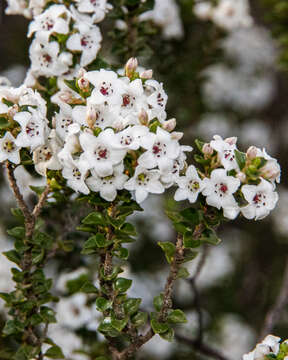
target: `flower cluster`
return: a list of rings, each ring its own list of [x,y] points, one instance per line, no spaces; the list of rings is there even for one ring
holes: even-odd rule
[[[241,27],[248,27],[252,25],[253,21],[250,15],[249,11],[250,9],[248,0],[220,0],[218,4],[214,5],[209,1],[202,1],[196,2],[194,8],[194,12],[197,17],[203,20],[209,20],[213,22],[218,26],[224,29],[229,31]]]
[[[224,216],[230,219],[235,219],[240,212],[245,218],[259,220],[267,216],[274,208],[278,200],[278,195],[275,190],[275,182],[280,182],[280,167],[276,159],[272,158],[266,153],[265,149],[261,150],[253,146],[248,149],[246,154],[242,153],[237,149],[236,144],[237,138],[228,138],[224,140],[219,136],[215,135],[213,140],[209,143],[201,145],[202,158],[198,156],[196,160],[204,166],[204,173],[200,172],[192,165],[187,168],[185,176],[180,176],[176,181],[179,187],[175,194],[175,200],[183,200],[187,199],[192,203],[196,202],[197,198],[200,193],[206,197],[207,204],[219,209],[223,209]]]
[[[288,340],[284,340],[282,343],[280,338],[272,335],[269,335],[265,337],[265,338],[261,343],[257,344],[254,350],[247,354],[243,355],[243,356],[242,360],[264,360],[269,358],[278,359],[288,360]]]

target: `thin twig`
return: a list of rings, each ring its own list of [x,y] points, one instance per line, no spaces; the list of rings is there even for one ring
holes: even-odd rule
[[[177,334],[175,336],[178,341],[182,343],[187,345],[188,347],[192,347],[195,351],[213,358],[217,360],[228,360],[226,357],[216,350],[208,345],[198,341],[199,340],[190,339],[184,336]]]
[[[174,284],[178,274],[179,268],[182,262],[184,256],[183,243],[183,239],[182,235],[178,234],[177,239],[176,247],[176,251],[170,268],[170,272],[166,282],[163,299],[163,304],[158,317],[158,322],[165,322],[167,318],[168,312],[172,306],[172,293]],[[153,338],[154,334],[155,336],[153,329],[150,327],[144,335],[140,335],[136,337],[133,343],[129,345],[126,349],[121,352],[117,354],[117,360],[124,360],[132,356],[140,348],[146,343]]]
[[[41,195],[38,201],[38,202],[34,208],[32,214],[35,219],[39,216],[42,209],[46,201],[50,191],[50,187],[48,184],[45,189]]]
[[[260,340],[262,340],[267,334],[271,333],[271,332],[279,320],[282,313],[285,307],[288,303],[288,258],[287,258],[284,272],[283,279],[279,294],[278,295],[274,304],[267,314],[265,318],[264,324],[261,331],[260,336]]]

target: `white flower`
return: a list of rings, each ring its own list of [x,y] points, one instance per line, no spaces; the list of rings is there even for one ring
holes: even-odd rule
[[[84,78],[91,82],[94,86],[90,99],[91,103],[98,104],[108,103],[110,105],[121,105],[123,100],[122,99],[122,95],[124,92],[124,86],[122,81],[120,80],[115,72],[102,69],[99,71],[91,71],[84,74]]]
[[[193,9],[194,13],[199,19],[204,20],[210,20],[213,13],[213,8],[211,2],[201,1],[195,4]]]
[[[112,175],[104,177],[99,177],[93,169],[91,172],[92,176],[87,179],[86,183],[91,190],[95,192],[100,192],[100,196],[107,201],[114,201],[117,195],[117,190],[122,190],[125,182],[128,178],[128,175],[123,174],[124,168],[123,164],[119,164],[113,168],[113,171]]]
[[[80,158],[81,159],[85,160],[89,163],[90,169],[94,169],[98,176],[103,177],[107,176],[112,175],[113,171],[113,166],[119,164],[124,158],[126,154],[126,150],[119,149],[115,149],[113,145],[114,143],[115,135],[112,129],[106,129],[100,133],[97,137],[89,133],[82,133],[79,138],[80,139],[80,143],[84,151]]]
[[[85,66],[95,60],[97,54],[101,46],[102,37],[99,29],[96,25],[83,31],[79,33],[72,34],[68,39],[66,43],[67,48],[72,51],[77,52],[82,52],[80,62],[81,67]]]
[[[65,140],[68,135],[69,131],[69,126],[74,123],[73,122],[72,113],[72,108],[69,106],[65,107],[60,107],[59,113],[55,113],[55,119],[56,131],[58,135],[59,135],[61,139]]]
[[[89,168],[89,164],[82,159],[80,160],[74,160],[66,161],[63,168],[62,173],[63,177],[67,180],[67,185],[77,192],[84,193],[82,194],[87,194],[90,192],[85,182],[88,172]]]
[[[57,306],[57,318],[58,324],[63,325],[61,326],[66,326],[72,329],[76,329],[80,328],[86,324],[90,321],[91,313],[91,309],[86,305],[87,301],[87,296],[82,293],[78,293],[66,298],[61,298]]]
[[[19,152],[21,148],[16,145],[16,141],[12,134],[10,132],[6,132],[3,138],[0,139],[0,162],[7,160],[15,164],[19,164],[20,162],[20,156]]]
[[[22,147],[30,147],[32,151],[37,147],[45,144],[46,140],[46,134],[47,130],[46,119],[42,118],[41,114],[35,109],[29,107],[29,112],[27,111],[19,112],[14,116],[14,120],[18,122],[21,126],[21,131],[18,135],[16,141],[17,146]]]
[[[173,161],[179,156],[180,152],[180,146],[177,140],[172,139],[174,135],[164,130],[158,126],[156,134],[150,134],[142,139],[142,145],[147,151],[139,157],[138,161],[139,165],[148,169],[154,168],[158,165],[160,170],[163,171],[173,168]]]
[[[236,178],[231,176],[227,176],[226,170],[222,169],[217,169],[212,171],[210,179],[206,178],[203,180],[204,190],[202,191],[203,195],[207,196],[206,201],[208,205],[215,207],[219,209],[223,208],[223,213],[226,218],[231,219],[235,219],[239,212],[239,207],[233,195],[238,189],[240,185],[240,180]]]
[[[266,150],[265,149],[261,150],[257,148],[257,156],[259,157],[263,157],[268,162],[259,170],[261,171],[261,175],[265,178],[272,181],[276,180],[277,183],[280,183],[281,173],[281,169],[277,159],[273,158],[267,154]]]
[[[265,339],[260,343],[256,345],[255,349],[247,354],[243,355],[243,356],[242,360],[264,360],[266,359],[266,355],[270,354],[277,355],[279,351],[281,338],[271,335],[267,335]]]
[[[135,171],[134,177],[127,181],[127,182],[124,186],[124,188],[130,191],[135,191],[136,202],[140,203],[146,199],[149,193],[158,194],[163,193],[165,189],[163,185],[161,184],[160,179],[161,174],[159,170],[148,170],[140,166],[138,166]]]
[[[147,141],[146,137],[152,134],[146,126],[136,125],[134,126],[128,126],[127,128],[120,132],[116,134],[115,143],[115,147],[122,149],[137,150],[142,146],[143,138]]]
[[[195,166],[191,165],[187,168],[186,173],[186,175],[184,176],[179,177],[177,181],[176,181],[179,187],[176,192],[174,196],[175,201],[180,201],[188,199],[190,203],[195,203],[199,194],[203,189],[203,183],[199,176],[195,167]]]
[[[31,67],[32,73],[49,77],[59,76],[65,73],[69,70],[69,66],[72,65],[72,54],[66,52],[60,53],[60,49],[59,45],[56,41],[48,42],[48,40],[41,39],[41,42],[39,39],[35,38],[32,43],[29,50],[30,54],[31,63]]]
[[[261,178],[261,182],[257,185],[246,185],[242,186],[241,190],[245,198],[249,204],[241,208],[242,213],[246,218],[251,219],[255,218],[255,220],[259,220],[265,218],[270,212],[270,211],[274,209],[278,200],[278,194],[274,190],[274,186],[269,182]]]
[[[101,22],[104,18],[106,14],[112,7],[111,5],[107,3],[107,0],[77,0],[78,4],[77,8],[79,12],[88,13],[92,13],[93,19],[95,23]]]
[[[236,140],[231,142],[229,141],[230,139],[223,140],[220,136],[216,135],[215,135],[213,140],[210,142],[210,146],[215,150],[218,152],[219,160],[220,158],[221,163],[226,170],[239,169],[239,167],[236,160],[235,154],[235,150],[237,150],[235,143],[237,139]]]
[[[58,154],[62,148],[62,142],[58,137],[56,133],[55,129],[52,129],[49,135],[48,142],[44,145],[39,147],[34,150],[33,155],[33,161],[35,166],[35,170],[42,176],[46,176],[47,169],[54,170],[61,170],[62,166],[58,158]]]
[[[212,15],[212,21],[217,25],[227,30],[232,30],[236,28],[243,27],[248,27],[252,25],[253,21],[249,13],[249,4],[247,0],[220,0],[219,4],[214,9]]]
[[[28,33],[28,38],[32,36],[34,32],[37,32],[37,37],[40,31],[42,36],[42,34],[49,35],[53,33],[66,34],[69,32],[69,22],[71,17],[70,13],[64,5],[55,5],[57,4],[51,6],[47,9],[40,15],[36,16],[34,20],[30,23]]]
[[[11,87],[11,83],[8,78],[4,77],[5,76],[0,76],[0,88],[3,87],[9,87],[7,88]]]
[[[163,88],[163,84],[155,80],[147,80],[145,83],[146,92],[150,93],[150,94],[147,99],[148,104],[149,104],[151,109],[148,112],[150,121],[156,117],[161,121],[163,121],[166,119],[166,115],[165,108],[167,103],[168,97]]]

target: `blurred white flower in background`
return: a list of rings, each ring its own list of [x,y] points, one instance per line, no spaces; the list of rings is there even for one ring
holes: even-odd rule
[[[6,70],[2,71],[1,71],[0,75],[1,77],[5,77],[11,82],[12,86],[16,87],[22,85],[25,78],[27,69],[22,65],[18,64],[16,64],[7,68]]]

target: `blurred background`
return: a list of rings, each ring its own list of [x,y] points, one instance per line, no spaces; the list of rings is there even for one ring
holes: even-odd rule
[[[259,339],[267,313],[275,303],[283,283],[283,277],[288,257],[288,190],[287,186],[288,114],[288,79],[287,75],[288,63],[285,59],[285,26],[279,26],[288,22],[288,12],[285,8],[275,11],[275,0],[252,0],[249,11],[254,23],[250,26],[227,30],[210,21],[197,16],[193,10],[194,2],[190,0],[178,0],[176,12],[170,20],[164,16],[168,23],[158,22],[156,36],[147,37],[152,55],[141,58],[146,68],[153,68],[155,78],[162,81],[168,96],[168,117],[177,117],[178,131],[184,131],[184,139],[181,143],[192,145],[196,137],[208,141],[216,134],[226,137],[237,136],[239,148],[244,152],[251,145],[265,148],[270,155],[279,159],[282,169],[281,184],[279,188],[280,199],[276,210],[266,219],[256,222],[240,219],[224,224],[220,231],[221,244],[216,247],[210,246],[201,250],[197,259],[189,265],[190,275],[195,274],[197,264],[202,261],[201,272],[193,284],[183,280],[178,281],[174,297],[175,304],[186,312],[189,322],[177,329],[177,342],[170,344],[157,337],[145,346],[137,358],[148,360],[185,360],[219,358],[199,351],[185,340],[198,338],[200,326],[204,341],[223,355],[222,359],[239,360],[242,354],[251,350]],[[173,206],[173,193],[164,197],[150,197],[144,204],[145,211],[132,219],[137,225],[140,235],[136,243],[132,245],[130,267],[125,270],[127,276],[134,280],[131,295],[144,298],[142,305],[145,310],[152,310],[153,296],[162,290],[168,268],[156,242],[172,240],[175,235],[165,215],[165,209]],[[1,2],[0,47],[0,76],[6,76],[14,86],[19,86],[23,81],[29,65],[27,31],[28,21],[20,16],[4,16],[4,4]],[[72,354],[73,350],[93,344],[93,354],[100,355],[103,347],[101,338],[94,333],[98,323],[96,313],[91,324],[83,321],[83,327],[78,330],[76,316],[86,316],[69,312],[67,304],[60,301],[58,315],[59,324],[51,332],[62,341],[67,359],[95,359],[82,354]],[[69,253],[57,255],[48,272],[55,281],[55,293],[66,293],[65,281],[79,276],[83,260],[79,258],[79,245],[75,244]],[[0,248],[1,252],[11,247],[4,229],[13,223],[9,210],[13,203],[13,198],[8,189],[3,169],[1,173],[0,199],[1,209],[1,230]],[[0,256],[0,292],[11,289],[11,285],[8,260]],[[285,306],[272,332],[276,335],[284,338],[288,338],[288,307]],[[20,177],[25,182],[32,181],[24,170]],[[0,310],[5,318],[4,302],[0,300]],[[0,359],[8,359],[4,353],[0,351]],[[81,297],[72,300],[80,306]],[[172,23],[172,29],[166,27]]]

